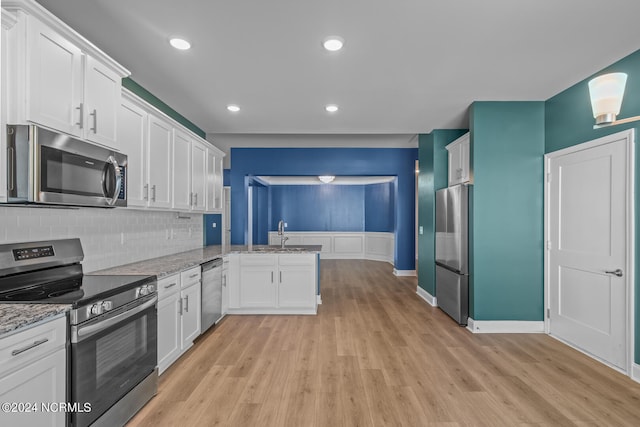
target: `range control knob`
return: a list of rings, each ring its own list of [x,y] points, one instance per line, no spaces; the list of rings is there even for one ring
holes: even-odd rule
[[[110,301],[106,300],[108,301],[103,301],[101,305],[103,310],[103,311],[107,311],[112,310],[113,306],[113,305],[112,301]]]
[[[155,292],[155,285],[151,284],[147,285],[146,285],[149,292],[147,293],[151,294]]]
[[[90,314],[95,315],[99,315],[103,313],[103,307],[102,303],[95,303],[97,304],[93,304],[90,308]]]
[[[147,285],[144,285],[137,289],[137,296],[144,296],[150,294],[150,291]]]

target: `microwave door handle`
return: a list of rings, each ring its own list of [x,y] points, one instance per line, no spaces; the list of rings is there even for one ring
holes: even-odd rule
[[[113,171],[115,183],[114,187],[113,194],[107,194],[106,177],[106,173],[103,174],[103,191],[104,195],[108,200],[108,204],[112,206],[117,202],[118,195],[119,195],[122,183],[121,171],[119,166],[116,160],[113,156],[108,156],[107,163],[109,167],[113,167]]]

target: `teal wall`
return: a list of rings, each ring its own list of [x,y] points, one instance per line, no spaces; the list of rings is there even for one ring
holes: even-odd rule
[[[474,177],[472,209],[470,213],[472,234],[470,250],[473,255],[470,272],[472,280],[470,284],[470,316],[475,320],[508,320],[543,321],[543,192],[544,116],[545,107],[543,102],[474,102],[471,107],[470,122],[472,162]]]
[[[154,95],[141,86],[129,77],[122,79],[122,85],[129,90],[172,118],[198,135],[202,138],[206,138],[206,132],[201,129]]]
[[[632,128],[636,129],[636,143],[637,145],[637,134],[640,129],[640,122],[633,123],[598,129],[592,129],[594,124],[588,90],[588,81],[596,75],[612,72],[624,72],[628,74],[627,84],[619,118],[626,118],[640,115],[640,50],[639,50],[551,98],[546,102],[545,139],[545,152],[547,153],[592,140],[600,137]],[[635,362],[640,363],[640,236],[640,199],[635,195],[635,244],[636,248],[635,271]],[[640,185],[640,151],[636,145],[635,153],[635,177],[636,195]]]
[[[431,133],[419,135],[419,171],[418,180],[418,225],[423,227],[423,234],[418,236],[418,285],[434,297],[435,294],[435,191],[448,186],[448,156],[445,146],[467,132],[466,130],[435,130]]]

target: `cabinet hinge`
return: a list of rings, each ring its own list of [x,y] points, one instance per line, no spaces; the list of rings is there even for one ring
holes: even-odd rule
[[[552,244],[550,240],[547,240],[546,245],[547,250],[550,250],[552,248]]]

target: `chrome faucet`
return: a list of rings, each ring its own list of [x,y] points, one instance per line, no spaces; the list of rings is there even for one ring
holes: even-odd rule
[[[285,243],[289,238],[285,236],[284,235],[284,221],[282,220],[280,220],[278,224],[278,235],[281,236],[281,248],[283,248],[285,247]]]

